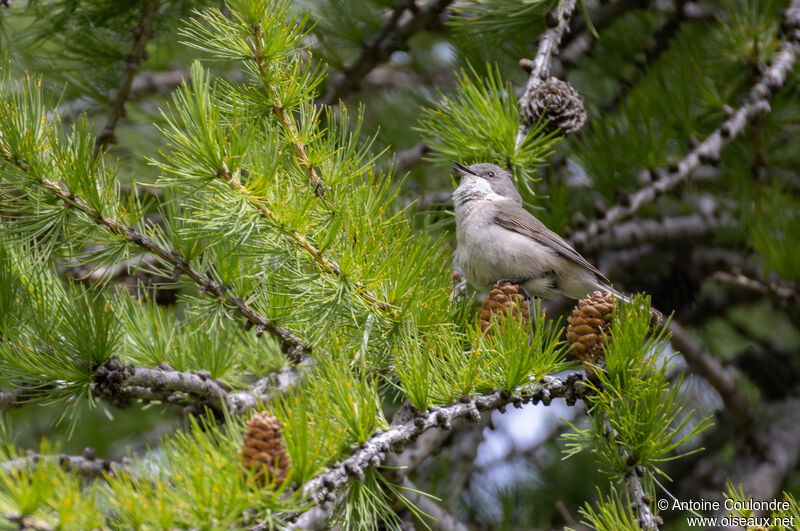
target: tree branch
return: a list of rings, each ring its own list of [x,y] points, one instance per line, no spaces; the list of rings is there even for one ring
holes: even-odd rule
[[[637,220],[612,226],[609,230],[596,236],[581,246],[582,251],[587,252],[621,249],[632,247],[645,243],[675,241],[696,241],[713,236],[718,231],[736,227],[738,223],[731,215],[719,209],[719,205],[712,198],[703,198],[709,201],[701,201],[699,212],[687,216],[665,217],[658,219]]]
[[[124,107],[134,78],[145,55],[146,46],[152,35],[155,17],[160,5],[160,0],[150,0],[145,7],[141,22],[135,29],[138,33],[132,50],[126,59],[126,68],[115,95],[110,101],[111,109],[106,123],[101,133],[97,136],[94,151],[95,159],[105,145],[114,141],[114,131],[118,121],[124,112]]]
[[[226,410],[238,415],[246,414],[250,410],[297,385],[303,376],[297,366],[287,367],[256,382],[247,390],[232,392],[225,382],[212,379],[207,371],[200,371],[193,373],[176,371],[164,363],[159,369],[139,368],[122,364],[116,357],[112,357],[103,365],[95,371],[92,395],[109,399],[115,406],[126,407],[133,400],[155,401],[188,406],[193,411],[201,411],[205,405],[217,413],[222,413]]]
[[[583,384],[584,376],[579,373],[571,373],[566,379],[544,375],[542,384],[530,390],[521,391],[518,395],[511,395],[501,390],[485,395],[464,399],[460,402],[449,406],[432,408],[420,414],[416,414],[407,406],[405,412],[395,416],[395,420],[386,432],[378,432],[345,460],[334,465],[332,469],[307,482],[303,487],[303,492],[316,502],[333,501],[335,491],[353,479],[360,480],[363,476],[365,469],[370,466],[378,466],[384,462],[389,451],[400,451],[405,444],[430,429],[441,426],[447,429],[456,419],[465,418],[476,422],[480,420],[480,411],[490,411],[512,403],[528,402],[550,404],[553,398],[564,397],[569,405],[574,405],[577,400],[587,396],[588,388]]]
[[[387,60],[394,51],[401,50],[410,37],[439,18],[453,0],[429,0],[421,7],[416,6],[415,0],[397,0],[377,32],[363,43],[360,55],[351,63],[343,67],[342,71],[333,76],[324,95],[316,102],[323,105],[335,105],[341,100],[359,89],[361,83],[369,72],[379,64]],[[405,19],[402,15],[409,10],[410,16]]]
[[[125,225],[93,209],[80,197],[65,189],[58,183],[43,177],[37,180],[41,185],[64,203],[80,211],[97,224],[106,227],[113,233],[124,237],[126,241],[137,245],[184,273],[208,293],[214,296],[221,302],[244,317],[261,331],[265,331],[282,341],[285,347],[287,357],[294,362],[299,362],[312,351],[312,346],[289,330],[265,318],[258,313],[241,298],[230,294],[228,287],[215,281],[210,277],[192,268],[188,261],[176,251],[170,251],[160,246],[148,236],[134,228]],[[19,161],[11,159],[9,155],[4,153],[2,158],[27,175],[34,177],[26,165]]]
[[[733,285],[745,289],[767,295],[772,295],[787,304],[796,304],[800,299],[800,293],[796,285],[786,284],[780,283],[774,280],[764,280],[746,276],[740,271],[736,270],[732,273],[720,271],[713,274],[713,279],[720,283]]]
[[[759,451],[764,450],[764,441],[760,434],[758,422],[749,402],[725,368],[719,361],[708,353],[692,336],[688,331],[675,321],[670,321],[669,328],[672,343],[683,356],[691,367],[708,382],[718,393],[723,402],[728,413],[739,428],[746,442],[753,448]]]
[[[253,57],[266,89],[272,99],[275,112],[296,154],[301,166],[307,175],[316,195],[320,197],[324,195],[327,189],[325,183],[318,175],[307,154],[305,146],[300,140],[295,120],[284,107],[276,87],[269,80],[269,75],[262,51],[262,42],[263,34],[260,25],[256,25],[253,29],[253,44],[255,52]]]
[[[30,451],[24,456],[0,463],[0,467],[7,473],[19,469],[33,467],[40,461],[55,462],[66,471],[75,473],[87,478],[101,478],[106,474],[113,474],[126,465],[125,461],[117,462],[106,459],[97,459],[95,449],[86,447],[83,456],[75,456],[63,454],[57,455],[44,455]]]
[[[664,522],[653,513],[650,507],[652,500],[650,496],[646,493],[639,474],[639,467],[633,467],[626,475],[624,479],[627,487],[631,503],[636,512],[640,526],[645,530],[658,530],[658,526]]]
[[[294,230],[286,229],[281,232],[308,253],[324,272],[331,274],[341,280],[347,280],[338,265],[326,257],[303,235]],[[231,178],[229,170],[221,170],[217,172],[217,177],[229,184],[232,188],[242,195],[258,212],[261,217],[278,226],[282,225],[280,218],[249,192],[245,186]],[[364,283],[353,281],[358,293],[367,303],[375,306],[381,310],[389,310],[391,306],[368,291]]]
[[[611,226],[631,217],[643,206],[652,202],[662,195],[685,181],[701,163],[719,161],[722,149],[734,138],[743,132],[750,120],[770,110],[769,98],[783,86],[793,68],[797,52],[800,22],[800,0],[793,0],[791,8],[785,12],[785,21],[792,27],[788,41],[783,43],[769,68],[764,71],[759,80],[751,89],[742,105],[718,128],[688,154],[683,160],[671,167],[669,173],[659,169],[652,172],[655,182],[641,189],[633,195],[624,197],[619,204],[606,212],[602,219],[594,221],[584,230],[573,233],[571,239],[574,244],[582,247],[599,234],[609,230]]]
[[[519,108],[524,109],[528,107],[534,91],[542,82],[550,77],[552,57],[558,53],[558,48],[564,33],[569,31],[570,19],[576,6],[577,0],[564,0],[562,15],[554,11],[547,14],[547,20],[549,27],[541,36],[537,53],[531,64],[530,75],[523,93],[518,102]],[[519,128],[515,145],[519,146],[529,130],[529,126],[523,121]]]

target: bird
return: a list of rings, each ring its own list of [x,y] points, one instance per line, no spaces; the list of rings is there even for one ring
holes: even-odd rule
[[[482,163],[466,166],[456,161],[453,169],[460,177],[460,182],[452,197],[455,211],[457,245],[454,258],[455,265],[462,271],[468,283],[481,294],[487,293],[493,284],[503,281],[510,281],[523,287],[527,296],[548,299],[560,294],[573,299],[580,299],[597,290],[611,293],[614,297],[626,302],[630,301],[629,297],[614,289],[609,279],[575,250],[563,239],[525,209],[520,195],[514,186],[510,172],[494,164]],[[654,310],[653,315],[656,319],[660,313]]]

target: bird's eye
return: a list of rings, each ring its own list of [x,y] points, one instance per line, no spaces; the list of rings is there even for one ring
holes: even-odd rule
[[[488,177],[492,178],[495,177],[495,173],[491,171],[489,172],[488,173]]]

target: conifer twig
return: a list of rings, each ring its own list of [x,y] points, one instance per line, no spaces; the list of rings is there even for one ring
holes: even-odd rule
[[[124,407],[132,400],[155,401],[189,406],[199,411],[206,405],[219,414],[226,410],[234,414],[241,415],[297,385],[300,381],[302,374],[297,367],[287,367],[256,382],[246,390],[234,392],[229,391],[229,387],[223,382],[213,379],[207,371],[198,371],[194,373],[177,371],[165,364],[156,369],[134,367],[120,362],[116,357],[112,357],[94,372],[93,396],[106,398],[116,405]]]
[[[527,108],[535,90],[543,81],[549,78],[552,65],[552,57],[557,54],[564,33],[569,31],[570,20],[576,6],[577,0],[564,0],[563,9],[560,14],[556,11],[549,12],[546,17],[549,27],[541,36],[536,56],[531,63],[530,74],[525,89],[519,99],[518,107],[522,109]],[[519,128],[516,139],[517,147],[521,144],[530,127],[523,122]]]
[[[564,397],[570,406],[589,394],[589,388],[583,383],[584,377],[582,373],[572,373],[565,378],[543,376],[541,385],[513,396],[501,390],[489,394],[466,398],[460,402],[449,406],[435,407],[420,414],[414,413],[408,405],[405,414],[396,415],[395,420],[387,431],[379,431],[369,440],[364,443],[346,459],[334,465],[330,471],[324,473],[305,483],[302,491],[317,502],[334,499],[334,492],[352,479],[358,480],[363,477],[364,471],[368,466],[379,466],[386,458],[388,451],[400,451],[405,444],[429,429],[442,426],[446,429],[457,419],[466,418],[476,422],[480,420],[481,411],[489,411],[503,407],[511,403],[517,404],[529,401],[549,405],[553,398]]]
[[[753,86],[741,106],[718,128],[692,150],[679,162],[671,166],[669,171],[655,170],[651,173],[657,180],[624,199],[606,213],[602,218],[591,222],[586,229],[573,233],[571,239],[576,246],[583,246],[591,239],[603,232],[608,231],[611,226],[633,216],[641,207],[654,201],[659,197],[685,181],[701,163],[717,163],[720,159],[722,149],[745,130],[750,120],[770,110],[769,98],[783,86],[794,66],[798,47],[800,29],[800,0],[793,0],[790,8],[785,11],[785,22],[791,29],[786,41],[781,46],[770,65]]]
[[[134,78],[145,55],[146,46],[152,35],[155,16],[160,6],[161,0],[149,0],[145,7],[141,23],[134,29],[138,32],[131,52],[126,59],[126,68],[122,78],[110,103],[111,109],[105,125],[101,132],[97,137],[94,150],[94,158],[98,156],[102,148],[114,140],[114,131],[118,121],[124,112],[124,107]]]
[[[127,226],[93,209],[84,199],[65,189],[57,182],[42,177],[38,181],[41,185],[65,204],[79,210],[98,225],[104,226],[112,232],[121,236],[128,242],[135,244],[173,266],[185,274],[208,293],[213,295],[224,304],[244,317],[261,331],[267,332],[282,341],[286,348],[286,356],[296,363],[312,352],[312,345],[287,329],[267,319],[254,310],[245,300],[230,293],[228,287],[219,283],[203,273],[192,268],[188,261],[175,250],[171,251],[162,247],[145,234],[132,227]],[[30,175],[30,171],[26,165],[3,154],[3,158],[23,172]]]
[[[75,473],[81,476],[89,478],[100,478],[107,474],[111,474],[125,466],[124,462],[117,462],[106,459],[97,459],[93,448],[85,448],[83,456],[61,454],[57,455],[45,455],[30,451],[24,456],[0,463],[0,467],[6,473],[19,469],[33,467],[40,461],[55,462],[66,471]]]
[[[276,88],[268,79],[267,66],[263,57],[262,42],[263,34],[260,24],[253,26],[253,41],[254,53],[253,58],[274,106],[274,110],[296,154],[302,168],[307,175],[316,195],[322,197],[327,189],[325,183],[319,176],[309,158],[305,146],[300,140],[294,119],[283,105]]]
[[[331,274],[342,281],[345,277],[337,264],[329,259],[302,234],[294,230],[289,229],[281,231],[300,247],[308,253],[324,272]],[[258,211],[260,216],[280,226],[280,218],[255,197],[248,192],[247,188],[237,181],[231,179],[230,171],[220,169],[217,176],[246,198],[251,205]],[[382,310],[388,310],[391,306],[367,290],[366,286],[358,281],[352,281],[358,293],[368,303]]]
[[[658,530],[658,526],[662,523],[659,518],[653,513],[650,507],[652,500],[645,490],[640,478],[638,471],[639,467],[633,467],[626,475],[624,479],[628,490],[630,501],[636,512],[639,524],[643,530],[649,531]]]
[[[402,48],[411,36],[428,25],[442,14],[453,0],[428,0],[422,7],[417,7],[414,0],[397,0],[378,31],[363,43],[361,53],[352,63],[345,65],[339,73],[332,78],[324,95],[319,98],[318,103],[325,105],[335,105],[342,99],[356,91],[367,74],[379,64],[387,60],[392,53]],[[407,18],[401,16],[408,11],[411,15]]]

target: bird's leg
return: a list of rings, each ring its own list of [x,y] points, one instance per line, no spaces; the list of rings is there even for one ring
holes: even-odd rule
[[[524,283],[528,282],[532,278],[504,278],[488,283],[487,287],[491,288],[492,286],[501,284],[506,282],[514,284],[520,286],[524,290]],[[525,291],[527,294],[527,289]]]

